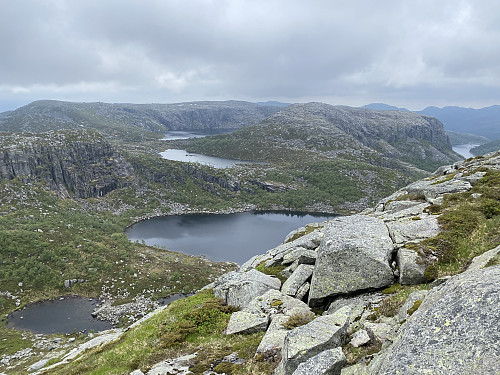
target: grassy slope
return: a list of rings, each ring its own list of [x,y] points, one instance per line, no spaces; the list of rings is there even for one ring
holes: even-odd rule
[[[244,367],[233,369],[234,373],[268,374],[273,364],[259,361],[252,357],[252,352],[260,339],[259,335],[239,335],[224,337],[219,334],[224,327],[225,321],[221,320],[217,328],[204,335],[186,336],[183,345],[176,346],[183,350],[174,350],[176,347],[170,345],[171,336],[160,336],[166,324],[182,337],[182,329],[166,322],[176,322],[179,318],[179,311],[187,312],[195,304],[200,305],[199,299],[209,298],[208,291],[186,300],[178,302],[159,316],[129,333],[117,343],[109,345],[102,350],[87,354],[82,360],[63,367],[54,373],[126,374],[138,367],[144,371],[153,362],[183,354],[198,352],[204,353],[209,360],[203,362],[201,369],[206,369],[210,362],[215,363],[230,351],[241,351],[240,356],[250,359]],[[422,244],[424,250],[433,252],[440,258],[434,266],[435,272],[432,277],[456,274],[463,271],[472,258],[500,244],[500,171],[491,171],[474,187],[471,192],[447,195],[443,206],[434,206],[433,211],[442,213],[439,219],[445,229],[436,237],[425,241]],[[430,288],[426,283],[422,285],[404,286],[395,285],[383,292],[389,296],[374,311],[371,317],[375,320],[382,316],[394,316],[402,305],[410,293],[416,290]],[[346,351],[351,364],[368,353],[346,347]],[[113,371],[107,363],[116,363],[117,368]],[[481,198],[471,198],[472,193],[482,194]],[[220,345],[225,345],[225,350],[219,351]],[[172,351],[165,350],[165,346],[170,347]],[[381,348],[371,348],[376,352]]]

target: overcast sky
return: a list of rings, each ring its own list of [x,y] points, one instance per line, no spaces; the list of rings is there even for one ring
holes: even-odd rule
[[[253,101],[276,100],[290,102],[322,101],[327,103],[359,106],[373,102],[382,102],[415,110],[430,106],[458,105],[477,108],[500,103],[500,0],[410,0],[338,0],[81,0],[0,0],[0,111],[13,109],[38,99],[143,103],[233,99]]]

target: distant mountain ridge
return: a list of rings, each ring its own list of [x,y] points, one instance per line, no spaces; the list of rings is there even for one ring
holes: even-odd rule
[[[126,129],[139,129],[161,133],[170,130],[197,130],[234,129],[258,122],[278,111],[282,108],[274,104],[269,105],[238,101],[207,101],[165,104],[133,104],[121,103],[115,104],[98,102],[92,103],[79,103],[44,100],[31,103],[14,111],[6,112],[0,115],[0,131],[9,132],[42,132],[54,130],[69,130],[81,128],[91,128],[108,132],[111,128],[122,132]]]
[[[417,113],[438,118],[443,123],[446,130],[463,133],[471,133],[477,135],[483,136],[492,140],[500,139],[500,104],[478,109],[455,106],[448,106],[441,108],[430,106],[420,111],[414,111]],[[392,110],[407,111],[407,108],[401,108],[381,103],[373,103],[362,107],[380,110]]]

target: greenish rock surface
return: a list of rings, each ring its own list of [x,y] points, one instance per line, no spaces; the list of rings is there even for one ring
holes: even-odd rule
[[[309,305],[320,305],[326,297],[351,293],[356,291],[382,287],[392,284],[394,280],[393,272],[390,266],[390,261],[393,249],[393,243],[390,237],[389,232],[383,220],[362,215],[355,215],[331,220],[323,229],[324,235],[318,251],[318,256],[312,278],[309,299]]]
[[[436,236],[441,230],[438,222],[436,216],[432,215],[422,215],[421,217],[417,216],[388,222],[387,223],[391,237],[396,245],[397,246],[401,246],[409,242],[414,242],[424,240],[424,239]]]
[[[289,331],[282,326],[289,318],[289,316],[280,314],[274,316],[269,327],[266,332],[259,345],[256,352],[261,353],[276,350],[282,350],[284,342],[286,336]]]
[[[474,258],[471,263],[467,269],[467,271],[475,271],[485,267],[491,259],[495,258],[499,253],[500,255],[500,246],[497,246],[497,247],[486,252]]]
[[[281,290],[284,294],[292,296],[296,295],[300,287],[310,278],[312,274],[314,269],[313,265],[300,264],[297,268],[291,275],[283,284]]]
[[[401,323],[408,319],[410,315],[408,312],[408,310],[412,309],[415,303],[415,302],[423,300],[428,293],[428,290],[419,290],[421,291],[416,291],[410,294],[405,302],[396,315],[395,318],[398,323]]]
[[[418,309],[402,327],[392,347],[380,360],[380,366],[376,374],[498,374],[500,359],[500,332],[499,328],[500,316],[499,302],[500,298],[500,266],[492,266],[481,270],[466,272],[450,278],[447,282],[430,291]]]
[[[423,261],[417,253],[413,250],[402,248],[397,251],[397,264],[399,268],[399,283],[403,285],[410,285],[423,283],[426,281],[425,277],[425,273],[426,267]]]
[[[293,373],[300,364],[304,362],[325,350],[342,346],[345,340],[349,317],[350,310],[347,306],[333,314],[319,317],[305,325],[295,328],[287,334],[282,351],[282,359],[275,372],[275,375],[284,375]]]
[[[293,375],[340,375],[342,367],[347,361],[341,347],[338,348],[326,350],[309,359],[305,362],[300,364],[293,373]]]
[[[269,322],[268,316],[266,314],[262,314],[254,313],[246,311],[237,311],[232,314],[225,332],[228,335],[237,333],[248,334],[263,331],[267,329]]]

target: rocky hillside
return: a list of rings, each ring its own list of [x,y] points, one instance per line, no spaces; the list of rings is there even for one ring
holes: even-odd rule
[[[140,134],[139,130],[144,130],[161,133],[170,130],[199,130],[234,129],[255,123],[282,109],[276,106],[236,101],[212,102],[192,102],[169,104],[124,104],[94,103],[76,103],[56,101],[37,101],[28,105],[1,115],[0,120],[0,131],[13,132],[43,132],[53,130],[87,128],[91,128],[124,137],[125,130]]]
[[[110,340],[114,344],[85,352],[77,351],[78,361],[71,355],[45,373],[53,374],[103,372],[117,374],[195,373],[240,374],[403,374],[497,374],[500,360],[498,323],[500,316],[497,304],[500,299],[500,152],[443,167],[430,177],[411,184],[382,200],[373,208],[362,213],[300,228],[290,234],[281,245],[251,259],[238,270],[227,273],[196,295],[173,303],[129,331],[103,335],[98,345]]]
[[[282,149],[289,148],[332,158],[342,158],[367,162],[381,166],[394,166],[401,161],[422,169],[432,171],[441,165],[459,160],[460,157],[451,150],[451,145],[441,123],[434,118],[410,113],[394,111],[379,111],[367,109],[333,106],[321,103],[309,103],[292,105],[254,126],[245,128],[232,134],[202,139],[193,140],[187,148],[191,151],[213,154],[217,156],[273,162],[285,158]]]
[[[45,182],[51,190],[56,191],[62,196],[72,196],[80,198],[101,197],[113,190],[129,185],[133,174],[133,168],[101,135],[94,131],[77,130],[61,132],[52,132],[36,134],[22,133],[3,134],[0,138],[0,181],[16,179],[25,183]]]

